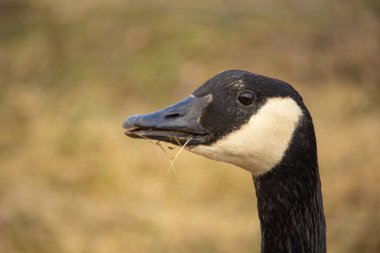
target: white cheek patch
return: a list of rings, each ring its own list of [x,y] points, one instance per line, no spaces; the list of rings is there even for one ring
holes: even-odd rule
[[[249,171],[256,176],[267,172],[280,163],[285,153],[291,142],[293,134],[302,115],[302,110],[292,98],[272,98],[267,101],[256,114],[252,116],[250,120],[238,130],[231,133],[227,136],[210,146],[200,145],[189,150],[193,152],[214,160],[230,163],[238,166]]]

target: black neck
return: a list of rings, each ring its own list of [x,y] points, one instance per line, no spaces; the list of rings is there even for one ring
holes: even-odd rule
[[[284,157],[283,161],[269,172],[258,177],[254,177],[254,181],[257,197],[258,213],[261,225],[261,249],[262,253],[276,252],[297,252],[320,253],[326,252],[326,237],[325,220],[323,210],[321,186],[318,168],[317,156],[315,138],[313,127],[311,123],[308,128],[301,129],[297,129],[290,147]]]

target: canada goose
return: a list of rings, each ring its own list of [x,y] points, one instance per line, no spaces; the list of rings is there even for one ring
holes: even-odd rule
[[[187,150],[211,159],[236,165],[252,173],[257,196],[258,213],[261,225],[261,252],[326,252],[326,233],[320,180],[318,166],[316,141],[312,119],[300,95],[291,85],[279,80],[239,70],[230,70],[219,73],[207,81],[184,100],[165,109],[148,114],[129,117],[123,124],[127,136],[135,138],[147,138],[176,144],[188,142]]]

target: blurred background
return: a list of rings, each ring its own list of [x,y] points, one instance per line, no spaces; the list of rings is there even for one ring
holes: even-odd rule
[[[148,142],[129,139],[123,135],[122,122],[127,115],[148,112],[171,104],[185,97],[211,76],[225,69],[242,69],[284,80],[292,84],[300,91],[314,118],[318,141],[329,251],[337,253],[364,252],[380,252],[380,2],[376,0],[314,1],[299,0],[281,1],[239,0],[235,1],[115,0],[48,0],[0,0],[0,252],[62,253],[133,252],[260,252],[260,234],[254,190],[250,174],[233,166],[211,161],[187,152],[182,152],[175,164],[176,171],[168,172],[169,160],[160,148]],[[173,157],[178,150],[169,151]]]

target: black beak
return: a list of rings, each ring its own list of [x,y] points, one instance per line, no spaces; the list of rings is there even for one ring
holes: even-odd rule
[[[123,126],[126,130],[125,134],[130,137],[135,138],[147,138],[149,139],[163,141],[178,145],[182,145],[186,143],[190,146],[198,145],[207,141],[209,137],[208,133],[200,123],[201,116],[204,110],[210,102],[210,97],[204,97],[200,98],[192,96],[189,97],[178,103],[159,111],[148,114],[130,116],[123,124]]]

